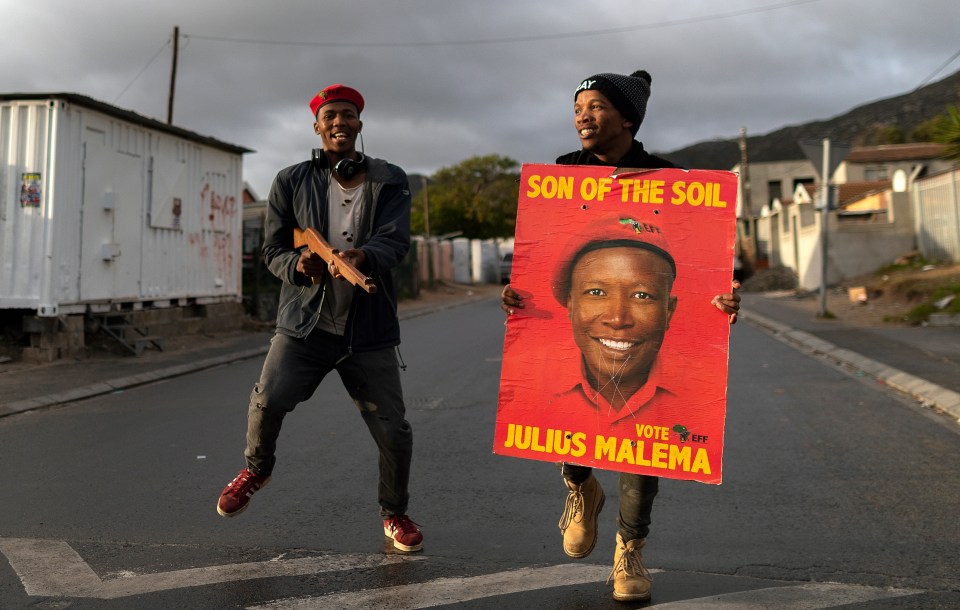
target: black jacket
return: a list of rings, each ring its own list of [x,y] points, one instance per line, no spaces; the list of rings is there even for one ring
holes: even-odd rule
[[[363,249],[367,257],[363,271],[374,280],[378,290],[373,294],[356,289],[345,331],[345,337],[350,351],[368,351],[396,346],[400,343],[399,324],[396,311],[396,298],[391,271],[405,257],[410,245],[410,215],[411,199],[407,177],[403,170],[383,160],[367,157],[365,182],[366,203],[357,226],[356,247]],[[332,171],[321,163],[305,161],[279,171],[269,194],[265,225],[264,259],[271,272],[283,281],[277,317],[277,332],[299,338],[305,338],[316,325],[325,282],[313,284],[310,278],[295,269],[301,253],[293,248],[293,229],[314,227],[329,239],[327,194]]]
[[[620,160],[614,166],[622,168],[649,169],[674,168],[679,166],[665,159],[647,153],[639,141],[634,140],[631,150]],[[564,165],[592,165],[609,166],[610,164],[600,160],[591,153],[583,149],[557,157],[556,164]]]

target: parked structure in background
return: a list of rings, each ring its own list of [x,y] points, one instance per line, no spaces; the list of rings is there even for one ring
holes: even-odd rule
[[[31,94],[0,94],[0,311],[6,331],[24,341],[22,358],[43,361],[80,354],[84,347],[84,327],[109,329],[136,354],[146,346],[162,346],[162,324],[203,331],[241,323],[242,155],[252,151],[152,119],[72,92]]]
[[[462,284],[493,284],[500,283],[500,265],[504,255],[513,251],[513,237],[483,240],[458,237],[450,239],[414,237],[412,249],[416,251],[419,284],[431,289],[442,282],[450,282]]]
[[[927,143],[855,147],[832,175],[832,183],[836,185],[827,227],[830,238],[827,266],[827,285],[892,264],[899,256],[918,249],[927,260],[960,261],[960,222],[958,212],[956,164],[941,157],[943,145]],[[820,217],[816,208],[820,186],[811,162],[803,160],[750,163],[751,189],[756,226],[757,261],[749,261],[755,269],[780,266],[789,268],[797,275],[799,289],[812,290],[821,286]]]

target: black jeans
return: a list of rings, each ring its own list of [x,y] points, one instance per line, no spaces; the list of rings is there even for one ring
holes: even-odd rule
[[[619,473],[619,512],[617,520],[620,535],[625,542],[635,539],[646,538],[649,532],[653,502],[658,492],[659,478],[653,476],[624,473]],[[564,478],[573,484],[578,485],[584,482],[591,474],[593,468],[564,463],[561,468]]]
[[[247,446],[245,452],[247,467],[255,473],[266,476],[272,473],[275,463],[276,444],[284,417],[300,403],[310,398],[327,373],[335,369],[359,411],[379,449],[379,476],[378,497],[382,515],[405,514],[409,499],[408,489],[412,446],[412,428],[406,419],[397,358],[394,348],[349,354],[342,337],[316,329],[305,340],[278,334],[274,336],[263,366],[261,376],[251,395],[248,410]]]

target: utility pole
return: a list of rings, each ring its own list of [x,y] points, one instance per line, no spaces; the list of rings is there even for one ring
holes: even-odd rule
[[[829,214],[831,197],[831,177],[833,173],[850,152],[851,146],[847,143],[831,143],[830,138],[826,137],[820,142],[813,140],[801,140],[797,142],[801,149],[812,164],[815,172],[819,172],[821,183],[820,203],[821,221],[819,246],[821,262],[820,277],[820,301],[818,317],[823,318],[828,317],[826,302],[827,298],[828,240]],[[797,260],[797,274],[801,273],[800,264]],[[797,240],[796,231],[792,239]],[[818,164],[822,167],[817,169]]]
[[[427,253],[428,287],[434,289],[434,272],[432,247],[430,241],[429,214],[429,200],[428,181],[426,175],[421,175],[423,199],[424,201],[424,228],[426,249]]]
[[[752,206],[751,188],[747,152],[747,146],[746,127],[742,127],[740,131],[740,141],[739,145],[741,154],[740,175],[741,198],[743,205],[743,212],[750,235],[750,240],[746,243],[741,237],[741,251],[749,263],[751,270],[755,268],[759,255],[755,221]]]
[[[752,211],[751,192],[749,176],[749,170],[747,160],[747,150],[746,127],[741,127],[740,132],[740,140],[739,145],[741,156],[741,166],[740,170],[741,176],[741,187],[744,209],[748,217],[752,218]]]
[[[179,27],[174,25],[173,36],[173,45],[172,68],[170,81],[168,103],[167,124],[173,125],[173,112],[175,87],[178,57],[179,35]]]
[[[827,317],[827,283],[828,231],[830,192],[830,175],[831,171],[830,158],[830,138],[824,138],[822,142],[823,150],[821,181],[822,202],[821,217],[821,265],[820,300],[818,317],[823,318]]]
[[[424,195],[424,230],[426,238],[430,238],[429,217],[429,205],[428,186],[427,177],[421,174],[422,186],[422,191]]]

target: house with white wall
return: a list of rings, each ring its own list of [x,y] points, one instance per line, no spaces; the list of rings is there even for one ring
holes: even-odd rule
[[[827,216],[827,285],[870,272],[917,248],[918,225],[916,202],[911,199],[911,189],[918,179],[930,172],[952,167],[953,163],[942,158],[943,146],[935,144],[908,144],[854,148],[833,174],[833,202]],[[760,205],[756,231],[760,254],[767,257],[770,266],[785,266],[797,273],[799,288],[814,289],[821,285],[821,235],[821,183],[801,180],[802,164],[766,164],[760,176],[772,184],[778,177],[783,182],[795,180],[795,187],[789,196]],[[750,170],[752,183],[755,172],[752,164]]]

